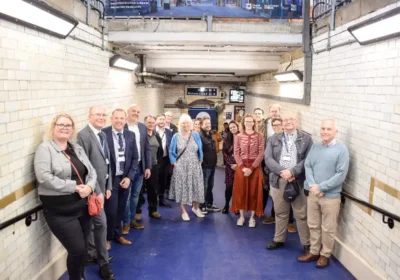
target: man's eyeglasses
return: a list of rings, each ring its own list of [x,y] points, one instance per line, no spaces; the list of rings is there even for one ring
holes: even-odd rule
[[[73,126],[70,124],[56,124],[56,126],[60,128],[64,128],[71,129]]]
[[[280,123],[276,123],[278,124],[272,124],[272,127],[278,127],[283,125]]]
[[[290,118],[286,119],[283,119],[283,122],[293,122],[294,120],[294,118]]]
[[[105,118],[106,116],[107,118],[107,114],[102,114],[99,113],[95,114],[90,114],[100,118],[101,117]]]

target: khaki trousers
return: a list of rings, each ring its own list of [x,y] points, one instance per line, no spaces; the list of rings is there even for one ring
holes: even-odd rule
[[[307,223],[307,198],[304,193],[303,188],[300,189],[300,193],[298,197],[291,203],[285,201],[283,196],[285,188],[287,181],[279,177],[278,186],[279,184],[279,189],[271,187],[270,194],[274,202],[275,216],[275,231],[274,242],[285,242],[286,238],[290,209],[290,205],[292,207],[301,243],[304,245],[310,245],[310,234],[309,229]]]
[[[329,258],[333,249],[335,241],[335,235],[337,226],[337,222],[340,209],[340,201],[339,197],[334,199],[322,197],[317,197],[310,193],[308,197],[307,204],[308,225],[310,230],[311,238],[311,248],[310,252],[314,255],[321,255]],[[322,245],[322,251],[321,248],[321,243]]]

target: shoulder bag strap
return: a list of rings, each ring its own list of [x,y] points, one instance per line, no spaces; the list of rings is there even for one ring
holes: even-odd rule
[[[67,155],[64,151],[62,152],[64,155],[69,161],[72,167],[76,173],[78,177],[78,178],[82,185],[84,185],[83,181],[77,169],[73,163],[72,162],[69,155]]]
[[[187,143],[185,147],[182,151],[178,156],[176,160],[176,163],[182,155],[183,155],[186,150],[187,146],[188,147],[192,134],[191,131],[187,142]]]

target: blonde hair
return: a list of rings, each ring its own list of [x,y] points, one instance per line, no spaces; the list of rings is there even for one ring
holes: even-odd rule
[[[245,119],[248,118],[252,118],[254,123],[253,128],[254,131],[257,132],[258,132],[258,128],[256,119],[255,119],[254,115],[250,114],[245,114],[247,115],[244,115],[240,123],[240,126],[241,132],[245,132]]]
[[[75,123],[71,116],[68,114],[57,114],[52,120],[48,126],[46,131],[44,135],[43,136],[43,141],[45,141],[52,140],[55,126],[58,120],[63,117],[68,119],[71,121],[72,125],[73,132],[69,140],[69,141],[73,141],[76,139],[77,131],[76,133]]]
[[[178,129],[180,133],[181,131],[181,127],[183,122],[188,121],[190,124],[190,130],[194,129],[193,128],[193,122],[191,118],[188,114],[182,114],[180,117],[178,124]]]

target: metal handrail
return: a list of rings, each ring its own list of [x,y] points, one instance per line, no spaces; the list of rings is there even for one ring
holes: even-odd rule
[[[332,9],[332,5],[334,1],[335,0],[314,0],[313,3],[312,17],[314,21],[322,17],[331,13]],[[336,0],[335,10],[345,5],[352,2],[356,0]]]
[[[400,217],[381,208],[371,204],[358,198],[357,198],[345,191],[342,191],[341,196],[342,194],[342,203],[345,203],[345,198],[347,198],[355,202],[375,211],[378,212],[383,215],[382,220],[383,223],[388,224],[388,225],[391,230],[394,226],[394,220],[398,222],[400,222]],[[387,220],[384,219],[387,217]]]
[[[16,223],[21,220],[25,219],[25,222],[26,226],[30,226],[32,221],[36,221],[37,219],[37,213],[44,208],[43,207],[40,203],[33,208],[30,210],[23,213],[0,224],[0,231],[6,228],[11,225]],[[32,215],[35,215],[33,219],[32,216]]]

